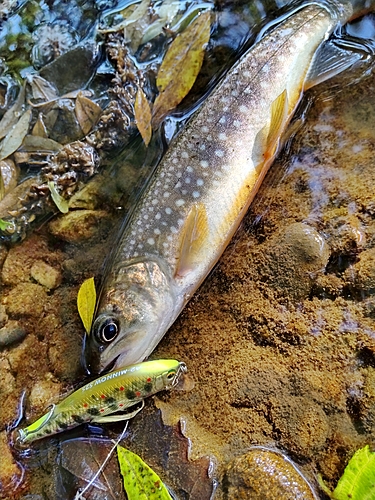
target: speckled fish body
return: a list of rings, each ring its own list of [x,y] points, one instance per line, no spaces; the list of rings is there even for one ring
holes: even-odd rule
[[[16,431],[16,443],[23,445],[74,427],[82,423],[114,421],[126,419],[126,415],[118,415],[107,418],[106,416],[119,412],[138,404],[147,397],[160,391],[172,388],[177,384],[182,373],[186,372],[186,364],[174,360],[154,360],[130,366],[107,374],[87,384],[70,395],[57,405],[52,406],[50,411],[28,427]]]
[[[329,2],[323,5],[310,4],[297,11],[278,25],[242,57],[203,105],[183,132],[176,139],[163,159],[124,229],[123,235],[102,289],[92,330],[86,341],[86,359],[89,370],[100,372],[110,366],[120,366],[140,361],[150,354],[224,251],[249,206],[277,151],[280,138],[291,118],[305,88],[314,84],[306,80],[315,52],[339,22],[346,21],[351,15],[351,6]]]

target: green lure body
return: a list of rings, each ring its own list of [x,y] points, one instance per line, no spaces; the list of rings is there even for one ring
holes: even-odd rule
[[[16,431],[16,444],[23,445],[74,427],[81,424],[91,422],[102,423],[128,419],[135,415],[139,410],[127,414],[111,415],[137,405],[147,397],[163,390],[171,389],[177,384],[182,373],[186,372],[186,364],[173,360],[154,360],[129,366],[106,374],[96,379],[74,392],[58,404],[52,406],[49,412],[27,427]]]

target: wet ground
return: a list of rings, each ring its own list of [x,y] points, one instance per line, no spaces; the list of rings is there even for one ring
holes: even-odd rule
[[[211,496],[212,486],[207,470],[218,482],[215,498],[314,498],[313,493],[286,458],[251,446],[260,446],[280,451],[293,460],[318,493],[317,474],[333,489],[352,453],[366,444],[374,445],[375,393],[375,229],[374,110],[375,78],[371,69],[363,77],[363,66],[309,92],[298,115],[306,117],[270,171],[243,224],[217,266],[151,357],[173,357],[186,362],[194,388],[157,397],[130,424],[125,445],[142,456],[184,498],[203,500]],[[15,498],[14,489],[26,465],[23,497],[36,499],[73,498],[81,457],[89,455],[81,442],[65,440],[89,435],[86,429],[35,446],[38,452],[29,458],[10,455],[5,427],[16,418],[22,391],[27,393],[26,417],[31,421],[43,413],[52,400],[85,378],[79,361],[83,330],[75,305],[78,288],[85,278],[100,276],[105,250],[112,239],[107,211],[91,211],[74,216],[60,216],[10,250],[1,247],[0,368],[1,425],[0,448],[2,459],[0,477],[5,498]],[[123,498],[120,485],[113,485],[119,473],[113,461],[106,480],[113,490],[105,498]],[[295,491],[279,485],[280,472],[296,481]],[[121,432],[121,425],[106,427],[104,434],[113,438]],[[109,446],[99,441],[86,446],[98,446],[101,463]],[[197,461],[193,467],[186,467],[186,454]],[[103,498],[104,493],[95,492],[85,498]],[[246,483],[253,476],[254,493]]]

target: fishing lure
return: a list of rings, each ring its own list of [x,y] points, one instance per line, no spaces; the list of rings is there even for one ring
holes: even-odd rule
[[[107,270],[91,332],[86,338],[85,355],[88,370],[94,372],[138,362],[146,358],[153,350],[220,257],[243,218],[279,148],[280,138],[288,125],[305,90],[345,69],[361,58],[361,54],[347,52],[329,41],[323,43],[339,24],[348,20],[352,14],[351,3],[327,0],[301,6],[276,26],[270,27],[264,36],[244,55],[207,99],[183,132],[175,140],[161,162],[126,224],[121,238]]]
[[[57,405],[53,405],[49,411],[35,422],[23,429],[16,430],[14,438],[16,445],[24,445],[43,438],[50,435],[58,433],[84,423],[104,423],[130,419],[142,409],[143,405],[130,413],[111,415],[144,402],[145,398],[163,390],[167,390],[176,386],[182,374],[187,372],[186,364],[173,360],[153,360],[123,368],[109,373],[87,384],[70,395]]]

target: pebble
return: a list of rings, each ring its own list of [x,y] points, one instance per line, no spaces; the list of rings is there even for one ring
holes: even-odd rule
[[[29,400],[31,407],[39,411],[43,411],[53,402],[57,402],[62,391],[61,385],[53,381],[53,376],[51,373],[47,373],[44,380],[39,380],[34,384],[30,393]]]
[[[269,242],[265,244],[265,257],[261,264],[265,269],[267,276],[269,275],[268,283],[284,295],[289,296],[297,300],[301,300],[307,297],[317,276],[323,272],[328,262],[330,255],[330,249],[322,236],[312,227],[304,223],[292,223],[279,231]]]
[[[230,462],[226,472],[224,480],[227,491],[226,500],[313,500],[317,500],[317,497],[308,483],[292,462],[280,453],[274,451],[266,448],[254,448]]]
[[[36,260],[32,266],[30,272],[31,276],[35,281],[49,290],[57,288],[61,282],[61,275],[60,271],[51,266],[42,260]]]
[[[103,219],[109,216],[108,212],[101,210],[75,210],[67,213],[66,215],[58,217],[51,221],[49,225],[49,229],[52,235],[67,242],[74,243],[86,240],[96,235],[98,230],[98,225]]]
[[[31,283],[21,283],[15,286],[4,299],[4,301],[6,308],[7,314],[13,318],[30,317],[39,318],[42,314],[47,304],[48,297],[45,288],[40,285]]]
[[[10,320],[4,327],[0,328],[0,348],[7,347],[20,341],[24,339],[26,335],[26,331],[20,326],[19,322],[14,320]]]

